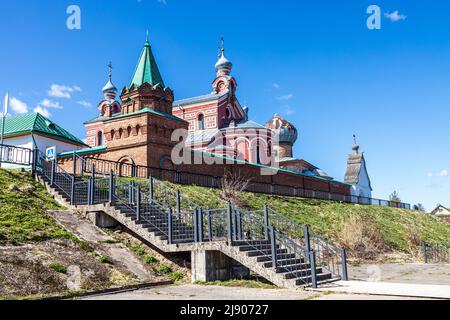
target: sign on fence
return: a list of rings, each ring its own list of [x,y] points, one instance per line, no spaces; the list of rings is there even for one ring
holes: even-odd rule
[[[51,161],[56,160],[56,146],[52,146],[54,147],[50,147],[46,149],[46,156],[47,160]]]

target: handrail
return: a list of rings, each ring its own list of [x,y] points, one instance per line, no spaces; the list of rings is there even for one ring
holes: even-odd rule
[[[148,178],[152,176],[159,179],[179,184],[192,185],[190,184],[213,188],[220,188],[219,177],[210,175],[160,168],[130,164],[126,164],[114,161],[86,157],[85,160],[96,164],[96,173],[107,175],[112,170],[117,174],[124,177]],[[381,206],[386,207],[394,207],[402,209],[411,209],[411,205],[406,203],[357,196],[346,194],[335,193],[293,186],[258,182],[251,182],[248,186],[246,191],[259,193],[280,195],[310,199],[316,199],[341,202],[353,204]]]

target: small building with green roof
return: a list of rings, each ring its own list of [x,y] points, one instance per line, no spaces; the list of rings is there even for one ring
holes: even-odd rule
[[[47,148],[55,146],[57,150],[57,153],[68,152],[82,149],[88,146],[81,140],[51,120],[39,113],[30,113],[28,114],[9,116],[5,118],[4,129],[4,145],[12,146],[29,149],[38,149],[42,152],[45,152]],[[7,155],[3,155],[5,158]]]

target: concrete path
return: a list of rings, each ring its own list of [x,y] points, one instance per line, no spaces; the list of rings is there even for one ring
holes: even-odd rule
[[[349,271],[349,276],[351,280],[355,280],[373,282],[386,282],[399,283],[418,284],[441,285],[450,285],[450,264],[388,264],[370,265],[350,266]]]
[[[317,292],[288,289],[260,289],[237,287],[209,286],[195,285],[185,285],[173,286],[173,285],[116,294],[101,295],[84,298],[83,300],[189,300],[193,301],[198,300],[216,300],[221,301],[250,300],[263,301],[286,300],[389,300],[393,299],[400,300],[408,300],[411,298],[403,297],[397,297],[362,295],[339,293]]]
[[[331,291],[337,293],[359,294],[380,295],[384,296],[401,297],[425,298],[436,299],[450,299],[450,285],[438,285],[416,284],[395,283],[381,282],[353,281],[343,282],[345,281],[340,281],[315,290],[318,292],[324,292]]]
[[[77,214],[70,211],[49,211],[48,213],[53,216],[58,223],[81,239],[88,242],[97,252],[111,259],[115,266],[121,267],[130,272],[140,281],[155,280],[155,275],[131,252],[124,245],[113,243],[114,244],[103,243],[106,241],[111,241],[115,240],[97,227]]]

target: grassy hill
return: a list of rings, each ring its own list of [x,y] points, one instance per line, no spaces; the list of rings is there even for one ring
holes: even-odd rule
[[[14,244],[16,245],[32,241],[39,241],[55,239],[75,239],[72,235],[58,225],[50,216],[46,214],[46,210],[56,210],[61,209],[40,184],[33,180],[29,173],[18,171],[0,170],[0,244]]]
[[[415,211],[387,207],[365,206],[326,201],[286,197],[249,193],[239,193],[239,199],[243,207],[250,209],[261,209],[266,203],[275,210],[300,223],[310,225],[315,232],[333,241],[350,249],[354,257],[363,258],[377,258],[380,253],[393,252],[402,252],[412,255],[417,255],[419,246],[421,241],[450,243],[450,224],[441,221],[427,214]],[[176,186],[193,201],[205,208],[222,208],[226,206],[226,202],[220,199],[220,190],[189,186]]]

